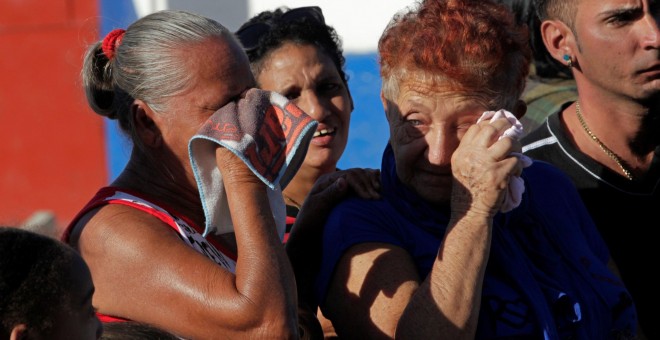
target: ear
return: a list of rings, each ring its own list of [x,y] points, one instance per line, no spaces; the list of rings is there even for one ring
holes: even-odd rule
[[[22,339],[25,334],[27,327],[25,324],[18,324],[12,328],[9,339],[12,340],[18,340]]]
[[[564,22],[557,20],[546,20],[541,23],[540,29],[544,44],[550,55],[555,59],[564,65],[567,65],[567,61],[563,59],[566,54],[571,58],[574,58],[576,54],[573,49],[575,45],[574,43],[575,39],[573,32]]]
[[[382,91],[382,89],[380,92],[380,96],[381,102],[383,106],[385,112],[389,111],[388,110],[388,101],[385,97]]]
[[[514,111],[512,112],[517,119],[521,119],[523,117],[527,110],[527,106],[525,102],[522,100],[518,100],[514,107]]]
[[[134,125],[138,136],[146,147],[156,148],[162,146],[163,140],[160,129],[156,123],[158,113],[154,111],[144,101],[136,99],[131,107],[132,115],[134,118]]]

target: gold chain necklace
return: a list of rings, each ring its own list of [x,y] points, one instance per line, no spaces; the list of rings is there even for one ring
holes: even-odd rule
[[[630,170],[625,167],[621,158],[617,155],[611,150],[589,129],[584,120],[581,113],[580,108],[579,101],[576,101],[576,113],[577,117],[583,128],[590,138],[597,143],[603,152],[608,155],[611,159],[615,161],[622,171],[627,178],[632,181],[633,180],[633,176]]]

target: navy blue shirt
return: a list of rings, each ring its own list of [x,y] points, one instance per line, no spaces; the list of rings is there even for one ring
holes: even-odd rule
[[[611,339],[635,333],[637,320],[632,300],[621,282],[607,267],[609,252],[569,179],[560,171],[547,163],[536,162],[523,170],[522,178],[526,184],[521,206],[505,214],[501,213],[495,217],[490,255],[483,286],[480,318],[477,333],[477,339],[498,339],[515,337],[541,339]],[[323,310],[325,303],[324,299],[337,262],[348,248],[359,243],[383,242],[403,248],[410,254],[422,279],[430,272],[449,221],[449,205],[443,209],[433,209],[415,193],[403,185],[397,178],[393,153],[389,145],[385,151],[381,170],[383,198],[379,200],[347,199],[334,209],[324,229],[322,263],[316,287],[316,296]]]

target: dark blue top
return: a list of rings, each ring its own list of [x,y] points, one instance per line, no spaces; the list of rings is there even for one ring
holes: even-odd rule
[[[570,180],[557,169],[547,163],[535,161],[533,165],[523,170],[525,192],[520,206],[505,214],[499,213],[494,220],[492,244],[484,281],[477,339],[529,338],[540,339],[614,339],[636,333],[636,316],[631,298],[622,283],[607,267],[609,253]],[[449,220],[449,205],[440,210],[433,209],[415,193],[403,185],[397,177],[393,153],[389,144],[384,153],[381,172],[383,198],[379,200],[347,199],[336,207],[330,216],[324,230],[322,263],[316,286],[316,296],[323,310],[326,292],[335,266],[344,252],[352,245],[369,242],[383,242],[401,247],[410,254],[422,279],[430,272]]]

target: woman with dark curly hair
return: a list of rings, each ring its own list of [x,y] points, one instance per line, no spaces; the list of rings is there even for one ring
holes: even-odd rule
[[[283,7],[270,11],[263,11],[244,23],[236,33],[247,54],[258,85],[261,89],[278,92],[289,99],[319,123],[303,163],[294,177],[283,192],[287,204],[288,228],[292,225],[303,201],[309,193],[311,188],[320,176],[337,170],[337,164],[347,145],[351,112],[353,111],[353,104],[344,67],[345,62],[340,39],[333,27],[327,25],[321,9],[315,6],[290,9]],[[345,171],[346,179],[353,182],[362,183],[363,196],[378,198],[378,170],[352,169]]]
[[[287,206],[287,234],[295,221],[302,203],[306,198],[315,182],[323,175],[333,173],[344,177],[362,198],[379,198],[379,171],[374,169],[350,169],[338,171],[337,164],[347,145],[350,119],[354,107],[344,67],[345,62],[340,39],[333,27],[327,25],[321,9],[315,6],[289,9],[284,6],[273,11],[263,11],[244,23],[236,33],[248,56],[258,85],[261,89],[278,92],[289,99],[319,123],[310,144],[304,161],[295,176],[282,192]],[[319,313],[327,337],[334,332],[330,323]],[[316,244],[309,235],[300,241],[310,244]],[[299,290],[307,286],[305,282],[299,282]],[[307,261],[290,257],[290,261]],[[318,268],[313,263],[307,268]]]

